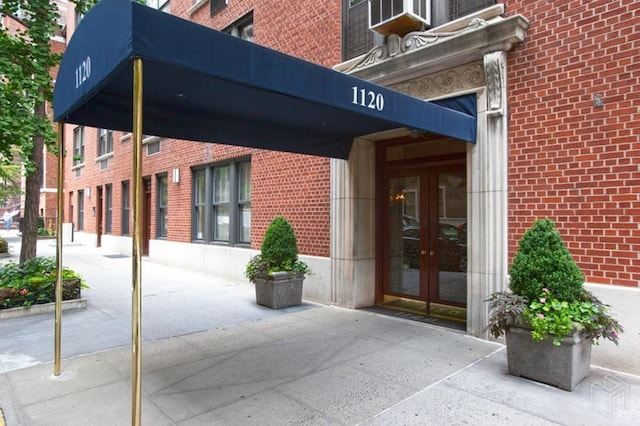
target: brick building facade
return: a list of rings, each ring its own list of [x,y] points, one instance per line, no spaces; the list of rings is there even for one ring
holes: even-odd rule
[[[512,252],[532,217],[551,217],[557,222],[572,254],[586,275],[589,282],[637,287],[640,280],[640,267],[637,262],[640,241],[638,237],[640,174],[637,165],[640,146],[638,79],[640,37],[636,30],[640,8],[636,2],[598,2],[570,1],[550,7],[542,2],[514,1],[507,4],[509,11],[523,14],[531,22],[525,42],[509,59],[510,119],[509,167],[510,247]]]
[[[348,161],[224,145],[146,138],[144,159],[146,252],[153,259],[201,270],[221,279],[242,280],[245,262],[258,250],[267,225],[275,215],[285,215],[296,229],[301,255],[315,271],[305,284],[305,299],[353,308],[382,305],[463,324],[468,334],[484,337],[489,293],[506,288],[509,262],[525,229],[538,217],[553,218],[586,277],[588,287],[613,305],[623,322],[637,324],[638,282],[638,155],[638,33],[636,29],[640,7],[636,2],[546,1],[448,1],[431,10],[434,28],[373,37],[361,23],[365,2],[344,0],[291,2],[236,0],[226,2],[174,0],[151,4],[196,23],[249,38],[252,42],[427,100],[448,99],[471,94],[477,103],[477,142],[473,144],[403,129],[356,138]],[[76,156],[67,156],[64,188],[65,222],[74,223],[76,241],[130,253],[131,136],[114,131],[111,149],[96,129],[84,128],[82,162],[78,158],[77,126],[66,125],[65,144]],[[250,200],[232,196],[232,213],[218,214],[229,206],[215,201],[218,182],[240,195],[246,170],[250,170]],[[634,357],[630,342],[608,365],[616,367]],[[640,368],[635,361],[627,370],[638,374]]]

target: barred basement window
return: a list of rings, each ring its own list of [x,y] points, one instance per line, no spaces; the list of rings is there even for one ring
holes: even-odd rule
[[[493,5],[497,4],[497,0],[447,0],[443,1],[432,1],[432,26],[435,27],[473,13]]]
[[[480,10],[486,7],[496,4],[496,0],[451,0],[449,7],[449,20],[454,20],[458,18],[472,13]]]

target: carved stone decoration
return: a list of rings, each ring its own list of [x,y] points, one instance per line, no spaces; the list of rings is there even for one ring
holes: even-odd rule
[[[374,64],[378,62],[382,62],[387,56],[387,49],[386,45],[378,45],[371,49],[368,53],[364,55],[356,65],[354,65],[351,69],[359,67],[365,67]]]
[[[437,32],[430,30],[424,32],[418,31],[409,33],[400,39],[400,37],[392,34],[386,38],[385,43],[374,47],[350,68],[346,71],[347,73],[352,70],[369,66],[392,58],[399,54],[422,48],[426,46],[451,37],[457,36],[463,33],[478,29],[486,25],[486,21],[480,18],[475,18],[469,22],[468,26],[460,30],[451,32]]]
[[[402,40],[399,35],[392,34],[388,36],[386,45],[387,47],[387,53],[389,57],[393,57],[402,52],[403,50],[401,46]]]
[[[485,70],[488,99],[487,102],[488,111],[495,113],[502,114],[505,101],[503,98],[506,87],[505,63],[506,59],[505,52],[499,51],[489,53],[484,56],[484,66]]]
[[[479,63],[473,63],[419,78],[406,81],[402,83],[392,86],[392,88],[400,92],[422,99],[429,99],[443,96],[452,93],[460,92],[484,86],[485,80],[483,65]]]
[[[436,42],[442,38],[447,38],[480,28],[486,25],[487,23],[484,19],[478,18],[474,18],[467,27],[461,30],[452,32],[411,32],[404,36],[403,41],[403,51],[408,51],[413,49],[417,49]]]

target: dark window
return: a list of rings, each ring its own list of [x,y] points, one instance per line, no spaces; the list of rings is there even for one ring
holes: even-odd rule
[[[251,218],[251,162],[243,162],[238,164],[238,208],[239,212],[238,217],[238,242],[243,243],[250,244]]]
[[[236,37],[249,41],[253,41],[253,13],[252,12],[239,19],[235,23],[228,27],[223,30],[225,32]]]
[[[210,15],[212,16],[222,10],[228,4],[227,0],[210,0]]]
[[[106,129],[99,129],[98,136],[98,155],[99,157],[113,152],[113,131]]]
[[[113,208],[112,204],[113,196],[112,186],[113,185],[109,184],[105,186],[105,233],[112,234],[112,214]]]
[[[74,166],[84,163],[84,148],[85,144],[84,139],[84,126],[79,126],[74,129],[74,141],[73,162]]]
[[[246,160],[240,160],[203,167],[194,170],[193,183],[193,239],[208,242],[227,243],[233,245],[250,243],[251,223],[251,162]]]
[[[80,231],[84,229],[84,190],[79,190],[77,193],[77,201],[78,205],[77,214],[77,230]]]
[[[121,231],[122,235],[129,235],[129,229],[130,207],[130,188],[129,181],[123,181],[122,184],[122,219]]]
[[[230,179],[230,174],[231,170],[229,165],[214,167],[213,171],[213,240],[218,241],[229,241],[230,209],[231,196]]]
[[[347,60],[363,54],[369,51],[374,45],[374,33],[368,29],[369,24],[368,19],[368,1],[343,0],[343,22],[346,23],[343,27],[343,60]]]
[[[448,0],[444,1],[436,1],[432,2],[432,26],[438,26],[472,13],[476,12],[482,9],[496,4],[497,0]]]
[[[167,222],[168,214],[167,210],[168,204],[168,192],[167,175],[159,175],[157,178],[157,234],[158,237],[167,237]]]
[[[451,0],[449,8],[449,20],[454,20],[458,18],[472,13],[480,10],[486,7],[496,4],[496,0]]]
[[[207,169],[202,169],[194,172],[193,186],[194,188],[194,240],[204,240],[206,233],[206,173]]]
[[[159,153],[161,149],[160,140],[156,140],[145,144],[147,156],[153,155]]]

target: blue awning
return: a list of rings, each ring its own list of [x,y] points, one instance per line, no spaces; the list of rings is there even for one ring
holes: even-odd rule
[[[80,22],[63,56],[54,91],[54,121],[125,131],[132,131],[133,58],[143,58],[143,134],[188,140],[236,145],[346,159],[349,155],[353,138],[395,128],[417,129],[471,142],[476,140],[475,94],[460,98],[455,102],[465,106],[458,108],[423,101],[366,81],[274,51],[128,0],[101,0]]]

